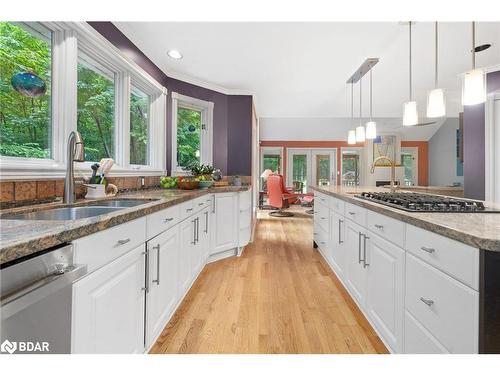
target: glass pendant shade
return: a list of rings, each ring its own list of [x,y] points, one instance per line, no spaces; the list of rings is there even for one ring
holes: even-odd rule
[[[409,101],[404,103],[403,114],[403,126],[413,126],[417,124],[418,122],[417,102],[415,101]]]
[[[427,111],[427,118],[433,118],[442,117],[446,115],[445,93],[443,89],[435,89],[428,92]]]
[[[462,105],[473,105],[486,102],[486,94],[485,75],[482,69],[474,69],[465,73],[463,77]]]
[[[375,139],[376,137],[376,122],[374,121],[370,121],[366,123],[366,131],[365,135],[366,139]]]
[[[361,125],[357,127],[356,126],[355,137],[356,142],[365,142],[365,127]]]
[[[349,130],[348,133],[348,144],[352,145],[355,144],[356,144],[356,132],[353,130]]]

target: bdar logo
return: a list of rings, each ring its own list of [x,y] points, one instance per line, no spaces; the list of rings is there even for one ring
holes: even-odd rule
[[[15,342],[10,342],[9,340],[5,340],[0,346],[0,351],[3,352],[7,352],[11,354],[12,354],[16,351],[17,347],[17,343]]]

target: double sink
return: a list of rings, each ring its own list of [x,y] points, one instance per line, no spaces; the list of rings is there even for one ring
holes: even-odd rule
[[[1,219],[24,220],[51,220],[55,221],[74,220],[93,217],[115,212],[123,209],[137,206],[153,202],[156,200],[148,199],[116,199],[114,200],[106,200],[93,202],[84,206],[62,207],[43,210],[25,213],[17,213],[2,215]]]

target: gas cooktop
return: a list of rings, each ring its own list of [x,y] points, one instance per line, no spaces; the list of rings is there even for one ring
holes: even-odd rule
[[[356,197],[377,203],[411,212],[445,212],[468,213],[500,213],[500,209],[486,207],[483,202],[463,199],[426,194],[416,193],[397,192],[393,193],[389,192],[364,192],[359,195],[354,195]]]

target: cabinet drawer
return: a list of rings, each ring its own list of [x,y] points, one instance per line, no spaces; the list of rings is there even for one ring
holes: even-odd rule
[[[329,197],[325,194],[315,191],[314,193],[314,197],[315,203],[320,203],[327,207],[328,209],[329,205]]]
[[[314,212],[314,219],[316,225],[316,223],[323,228],[326,232],[329,228],[329,209],[324,205],[320,203],[320,204],[315,203]]]
[[[192,203],[193,207],[193,212],[197,212],[203,209],[208,206],[209,206],[209,203],[207,202],[208,196],[205,195],[194,199],[193,199]]]
[[[180,222],[180,205],[176,205],[166,209],[156,212],[146,217],[147,221],[147,238],[149,239],[159,234]]]
[[[441,344],[441,343],[428,332],[411,314],[406,311],[405,314],[405,348],[404,352],[407,354],[443,354],[450,353]]]
[[[144,217],[111,228],[77,240],[73,242],[75,249],[75,263],[80,264],[87,264],[88,272],[92,272],[140,245],[145,243],[146,239],[146,218]]]
[[[359,206],[353,204],[347,203],[345,203],[345,217],[351,220],[364,227],[366,227],[366,212],[367,210]]]
[[[316,243],[321,250],[326,253],[328,249],[328,236],[327,231],[323,230],[325,229],[320,228],[317,233],[316,237],[315,238]]]
[[[479,250],[465,244],[431,232],[421,229],[411,225],[407,225],[406,232],[406,250],[430,264],[459,280],[478,291],[479,275]]]
[[[368,229],[382,237],[392,242],[402,248],[403,248],[404,244],[405,230],[405,224],[402,222],[380,214],[367,210],[367,225]]]
[[[334,197],[330,197],[330,208],[336,212],[342,215],[344,215],[345,206],[345,202],[340,199]]]
[[[406,296],[405,301],[406,309],[451,353],[477,353],[478,331],[478,312],[479,294],[475,291],[412,255],[407,253],[406,266]]]
[[[194,200],[191,200],[180,204],[179,206],[180,212],[180,219],[181,221],[189,217],[194,214],[194,211],[195,213],[193,202],[194,204]]]

